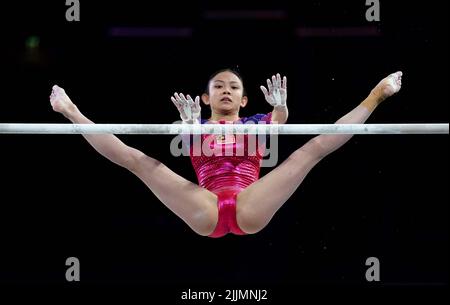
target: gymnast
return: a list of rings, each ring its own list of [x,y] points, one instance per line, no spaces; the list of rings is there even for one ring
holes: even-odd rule
[[[299,186],[307,174],[320,160],[346,143],[353,135],[345,134],[318,135],[296,150],[283,162],[259,180],[259,175],[262,158],[260,153],[244,155],[213,154],[209,156],[193,153],[193,145],[189,146],[191,154],[191,160],[199,182],[199,186],[178,175],[162,163],[138,150],[126,145],[113,134],[83,134],[86,140],[102,155],[111,161],[127,169],[141,179],[161,202],[184,221],[193,231],[202,236],[221,237],[229,233],[240,235],[257,233],[265,228],[279,208],[286,202]],[[239,114],[240,108],[247,106],[248,100],[240,74],[231,68],[215,72],[209,79],[205,93],[201,97],[202,102],[211,108],[211,117],[207,120],[201,118],[200,96],[193,99],[188,95],[175,93],[171,98],[180,113],[183,124],[211,124],[259,122],[285,124],[288,117],[287,98],[287,79],[278,74],[267,80],[267,88],[261,86],[265,99],[273,108],[273,112],[240,118]],[[363,124],[379,104],[400,90],[402,73],[399,71],[388,76],[379,82],[359,105],[336,122],[340,124]],[[50,102],[53,110],[63,115],[74,124],[95,124],[84,116],[62,88],[54,85],[50,97]],[[240,143],[232,135],[224,136],[209,135],[201,134],[200,141],[209,141],[209,146],[220,150],[227,145],[237,146],[244,145],[244,151],[248,152],[247,146],[248,139]]]

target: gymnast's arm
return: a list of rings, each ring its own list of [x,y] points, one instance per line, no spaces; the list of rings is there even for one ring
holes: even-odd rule
[[[284,124],[287,122],[288,114],[288,109],[286,105],[282,106],[275,106],[272,112],[272,114],[271,119],[272,117],[272,122],[280,124]]]
[[[83,134],[84,138],[93,146],[96,151],[111,161],[131,171],[135,171],[137,168],[139,159],[145,156],[145,154],[136,149],[133,148],[126,145],[115,136],[111,134]],[[74,103],[70,99],[63,89],[55,85],[50,96],[50,101],[54,111],[62,114],[73,123],[78,124],[95,124],[82,114]]]

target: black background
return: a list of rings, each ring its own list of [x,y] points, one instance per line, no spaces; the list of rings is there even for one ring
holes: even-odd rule
[[[0,135],[0,285],[5,286],[40,285],[44,287],[123,287],[145,287],[149,293],[167,293],[169,300],[178,302],[181,289],[255,288],[270,289],[272,301],[284,292],[297,296],[311,288],[383,288],[397,290],[448,286],[448,135],[387,135],[357,136],[318,165],[265,229],[256,235],[212,239],[198,236],[164,206],[137,178],[98,155],[79,135]],[[388,74],[401,69],[404,73],[402,91],[378,108],[368,123],[448,123],[448,4],[444,2],[381,1],[381,21],[369,23],[365,18],[365,1],[305,1],[301,3],[279,1],[252,3],[248,2],[164,1],[81,2],[81,22],[66,22],[64,1],[30,2],[2,5],[1,70],[2,76],[0,122],[67,123],[62,116],[52,111],[48,99],[53,83],[62,86],[84,114],[97,123],[173,123],[180,116],[168,97],[176,91],[200,96],[211,73],[220,68],[240,66],[251,102],[240,114],[244,116],[272,111],[259,89],[267,77],[278,72],[288,77],[289,123],[332,123],[357,105],[377,82]],[[173,157],[168,149],[172,136],[131,136],[119,136],[126,143],[161,161],[174,171],[192,181],[197,181],[188,157]],[[192,29],[191,37],[114,37],[109,35],[111,27],[179,27]],[[209,19],[208,12],[219,10],[280,10],[285,19]],[[299,37],[295,29],[330,27],[337,32],[344,27],[365,28],[376,28],[378,35]],[[279,136],[279,163],[308,140],[309,136]],[[81,283],[65,282],[65,259],[71,256],[79,257],[81,265]],[[379,258],[381,265],[381,283],[368,283],[365,279],[365,259],[372,256]],[[39,47],[29,48],[30,36],[39,39]],[[209,116],[209,110],[203,106],[203,117]],[[271,168],[263,168],[261,174],[266,174]]]

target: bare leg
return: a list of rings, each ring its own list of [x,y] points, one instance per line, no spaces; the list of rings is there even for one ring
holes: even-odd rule
[[[133,173],[143,181],[157,198],[167,207],[184,221],[193,230],[198,234],[203,235],[208,235],[213,232],[218,220],[217,195],[191,182],[175,173],[159,161],[148,156],[140,151],[128,146],[126,148],[129,152],[130,159],[126,163],[121,165]],[[99,144],[99,137],[115,137],[112,135],[84,135],[87,140],[91,143]],[[97,149],[94,144],[92,145]]]
[[[144,182],[161,202],[177,215],[197,233],[206,236],[213,232],[218,220],[217,195],[189,181],[175,173],[166,166],[160,162],[139,152],[136,152],[141,154],[137,162],[138,165],[131,171]]]
[[[242,230],[248,233],[256,233],[266,226],[280,207],[286,202],[299,186],[310,170],[323,158],[327,155],[340,147],[350,139],[353,135],[319,135],[308,142],[289,156],[285,161],[272,171],[248,187],[239,194],[237,200],[237,221]],[[340,124],[364,123],[379,103],[400,90],[401,82],[401,71],[388,76],[384,79],[373,89],[368,97],[357,107],[336,122]]]
[[[217,196],[211,192],[183,178],[172,171],[160,162],[147,156],[140,151],[126,145],[114,135],[97,135],[85,134],[84,137],[94,149],[107,159],[129,170],[141,179],[157,197],[160,201],[184,221],[197,233],[201,235],[208,235],[213,232],[217,223],[218,214],[217,203]],[[85,117],[71,101],[62,88],[54,86],[53,92],[50,98],[52,106],[54,110],[61,113],[74,123],[83,124],[92,124],[94,123]]]

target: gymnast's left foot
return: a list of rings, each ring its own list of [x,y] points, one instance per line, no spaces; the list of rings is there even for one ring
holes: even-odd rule
[[[371,92],[379,101],[380,102],[391,96],[399,91],[401,87],[402,74],[404,74],[400,71],[391,74],[379,82]]]

